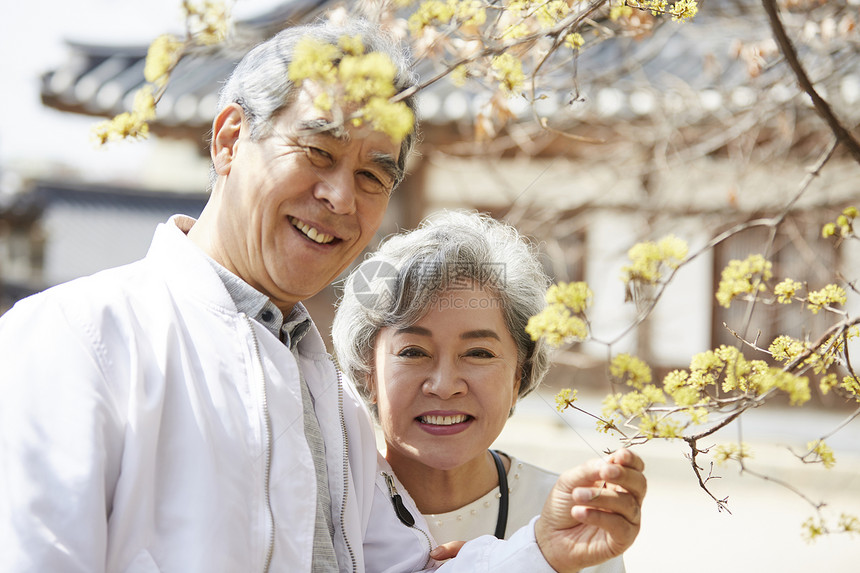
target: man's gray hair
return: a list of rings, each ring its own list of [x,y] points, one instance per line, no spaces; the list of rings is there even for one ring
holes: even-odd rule
[[[408,50],[371,23],[360,19],[352,19],[338,25],[325,20],[288,28],[250,50],[235,67],[219,94],[218,111],[233,103],[241,105],[250,129],[250,137],[256,140],[270,134],[272,119],[295,101],[298,91],[295,84],[290,80],[288,71],[296,45],[306,37],[336,46],[343,36],[360,36],[366,53],[379,52],[389,57],[395,68],[394,87],[398,93],[415,85],[417,79],[411,67],[411,60]],[[405,171],[406,162],[417,142],[417,91],[403,100],[415,116],[415,125],[402,142],[397,167],[400,175],[394,186],[399,183]],[[214,183],[214,169],[211,178],[210,184]]]
[[[521,398],[536,388],[547,372],[549,365],[549,350],[543,341],[534,342],[525,331],[528,319],[545,308],[545,292],[550,282],[538,259],[536,250],[514,227],[477,213],[457,211],[442,211],[429,219],[416,230],[390,237],[348,276],[332,327],[333,345],[339,366],[353,382],[365,400],[370,403],[371,393],[367,379],[374,371],[374,346],[379,331],[385,327],[404,328],[420,320],[445,291],[482,286],[495,294],[506,325],[516,343],[521,376],[518,394]],[[369,404],[375,416],[375,405]]]

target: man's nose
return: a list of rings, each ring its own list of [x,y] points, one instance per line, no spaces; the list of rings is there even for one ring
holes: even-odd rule
[[[315,197],[324,202],[331,211],[338,214],[350,214],[355,212],[356,206],[356,186],[352,170],[343,165],[339,165],[336,169],[332,169],[321,175],[315,189]]]

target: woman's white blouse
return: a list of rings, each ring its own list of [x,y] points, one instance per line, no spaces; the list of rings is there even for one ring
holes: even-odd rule
[[[511,457],[511,464],[507,475],[509,494],[508,520],[506,530],[506,537],[510,536],[521,527],[528,524],[532,518],[540,513],[546,499],[557,479],[558,475]],[[424,514],[432,536],[438,544],[458,540],[470,540],[483,535],[494,535],[498,515],[500,494],[497,486],[482,497],[456,510],[441,514]],[[584,569],[581,573],[621,573],[625,571],[622,558],[618,557],[598,566]]]

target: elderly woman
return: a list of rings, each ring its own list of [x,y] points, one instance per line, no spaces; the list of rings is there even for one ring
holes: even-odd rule
[[[548,281],[534,252],[514,228],[478,214],[444,212],[415,231],[392,237],[349,277],[333,325],[334,347],[340,366],[356,386],[381,426],[386,448],[384,460],[380,460],[379,489],[390,498],[397,515],[405,525],[425,535],[428,544],[467,540],[488,534],[504,538],[531,521],[541,510],[559,476],[489,448],[502,430],[518,399],[534,390],[545,375],[549,362],[545,345],[531,340],[524,330],[529,317],[541,311]],[[585,571],[607,573],[625,570],[620,556]]]

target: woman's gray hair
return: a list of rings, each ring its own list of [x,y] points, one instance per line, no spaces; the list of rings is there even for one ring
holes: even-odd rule
[[[343,36],[361,36],[366,53],[377,52],[387,55],[395,66],[394,85],[398,93],[415,85],[417,79],[411,67],[411,57],[406,49],[370,22],[359,19],[352,19],[340,24],[334,24],[325,20],[285,29],[248,52],[236,66],[220,91],[217,110],[222,110],[233,102],[241,106],[250,128],[250,139],[259,139],[270,134],[272,119],[295,101],[298,91],[289,77],[288,69],[292,61],[294,50],[299,41],[307,37],[326,43],[336,45]],[[413,129],[402,142],[397,166],[400,176],[395,183],[396,188],[405,172],[406,161],[414,148],[417,140],[417,97],[414,93],[403,100],[413,113],[415,124]],[[214,168],[209,175],[214,183]]]
[[[365,400],[370,403],[372,394],[367,382],[374,369],[374,346],[379,331],[385,327],[402,328],[416,323],[445,290],[473,288],[476,283],[496,294],[506,325],[516,343],[521,376],[518,394],[522,398],[536,388],[547,372],[549,365],[549,350],[543,341],[534,342],[525,331],[528,319],[545,308],[545,292],[550,282],[538,259],[536,250],[514,227],[477,213],[457,211],[443,211],[430,218],[416,230],[389,237],[382,245],[348,276],[332,327],[333,345],[339,366],[353,382]]]

